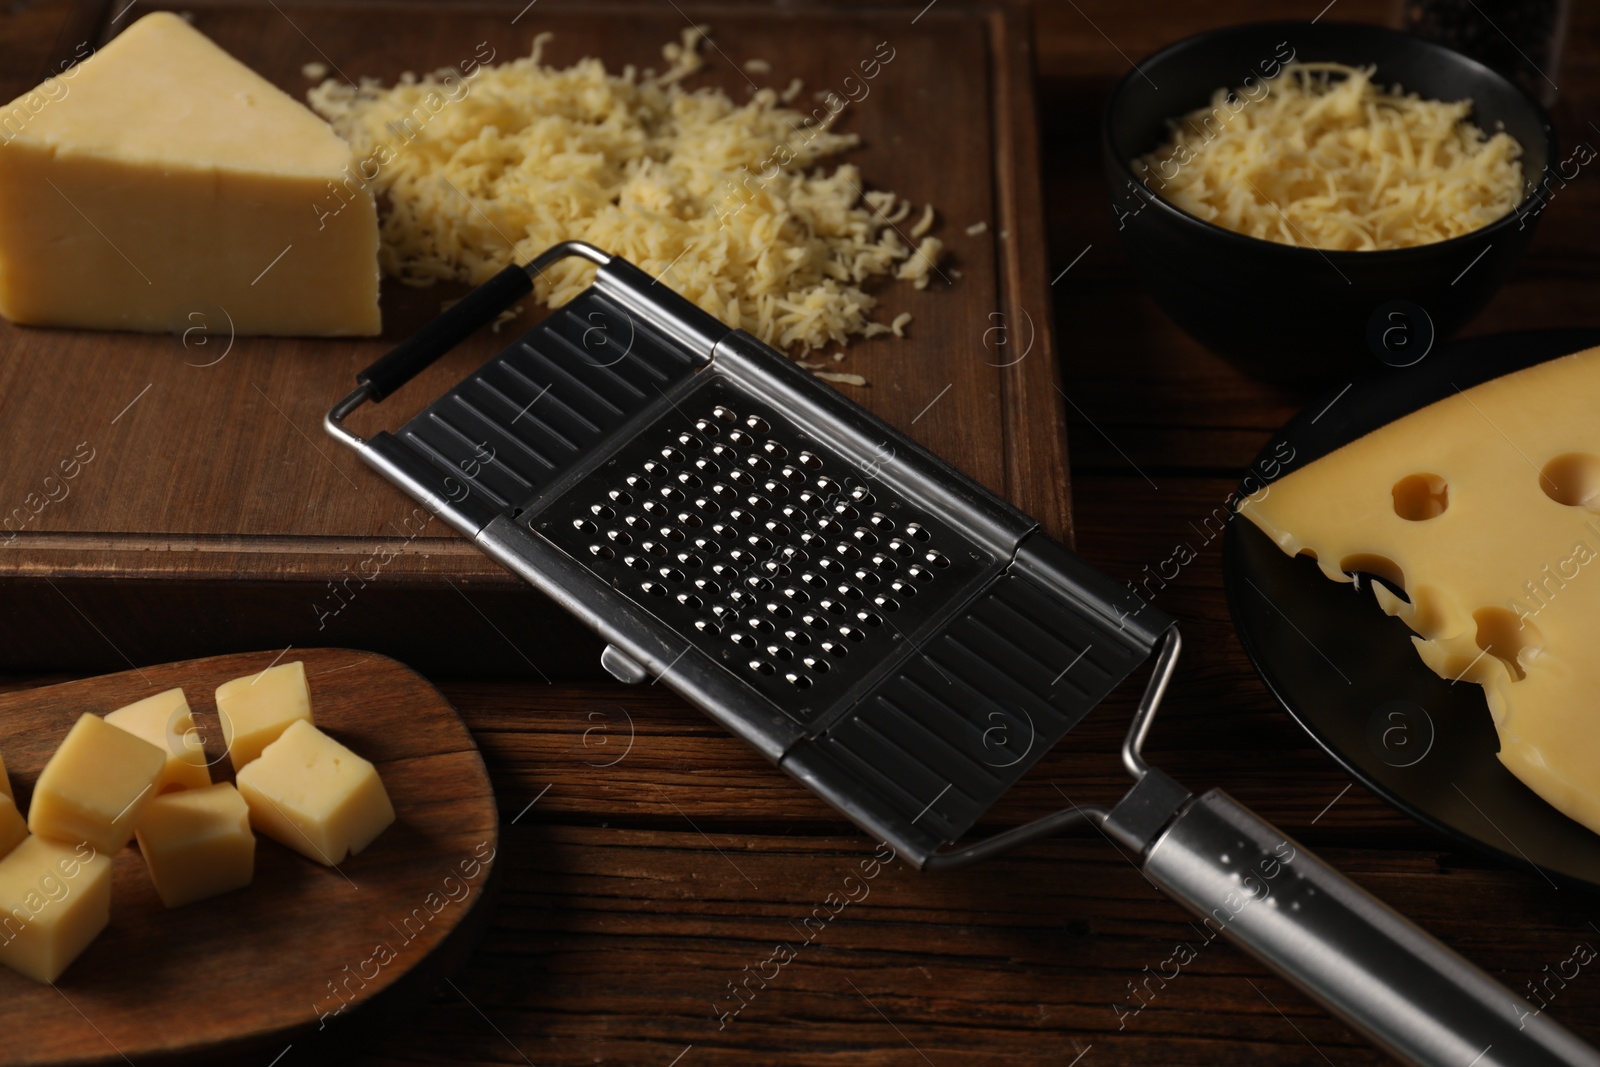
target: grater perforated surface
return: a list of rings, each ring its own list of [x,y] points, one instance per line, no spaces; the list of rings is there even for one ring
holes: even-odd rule
[[[1035,523],[749,336],[730,331],[626,262],[612,259],[590,289],[517,340],[395,432],[363,441],[337,427],[358,392],[330,412],[329,426],[376,468],[612,642],[605,664],[621,680],[638,681],[640,663],[865,828],[920,863],[954,840],[1149,653],[1172,623],[1037,529]]]
[[[534,517],[533,528],[802,723],[816,718],[934,617],[970,594],[994,569],[997,561],[960,531],[923,513],[890,485],[891,461],[855,463],[811,436],[779,410],[714,374],[706,382]]]

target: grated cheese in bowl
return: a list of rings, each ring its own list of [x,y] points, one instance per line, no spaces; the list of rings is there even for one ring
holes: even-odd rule
[[[897,228],[912,208],[892,192],[865,189],[857,167],[843,163],[827,174],[816,164],[859,143],[857,136],[832,131],[835,114],[821,107],[822,121],[790,108],[768,87],[740,105],[717,89],[686,90],[679,83],[704,65],[698,50],[705,29],[699,26],[662,50],[668,64],[661,74],[627,67],[615,75],[591,57],[560,70],[540,63],[548,33],[536,36],[531,55],[496,66],[477,66],[464,78],[449,68],[420,76],[406,74],[392,88],[364,78],[359,87],[330,79],[310,91],[309,101],[355,149],[363,178],[389,203],[381,229],[380,264],[386,273],[416,286],[447,280],[481,283],[512,261],[524,262],[561,240],[580,239],[631,260],[719,319],[797,354],[890,330],[870,317],[878,301],[866,289],[873,280],[896,275],[923,289],[941,254],[938,238],[904,239]],[[538,280],[536,298],[557,307],[588,285],[593,266],[569,259]]]
[[[1471,100],[1446,103],[1373,86],[1374,68],[1355,68],[1333,63],[1296,63],[1285,66],[1277,81],[1258,83],[1256,90],[1218,90],[1210,104],[1173,123],[1168,142],[1135,164],[1152,190],[1190,215],[1248,236],[1327,250],[1368,251],[1409,247],[1446,240],[1486,226],[1513,211],[1524,195],[1520,145],[1504,131],[1489,136],[1470,122]]]

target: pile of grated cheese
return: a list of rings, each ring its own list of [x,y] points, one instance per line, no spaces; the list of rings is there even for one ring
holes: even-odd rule
[[[859,143],[856,136],[831,131],[835,113],[824,107],[810,115],[785,107],[775,91],[763,87],[741,106],[717,89],[686,90],[678,83],[704,65],[697,49],[706,28],[697,27],[663,49],[666,70],[611,74],[593,57],[561,70],[540,64],[547,33],[536,36],[531,55],[461,76],[448,68],[418,77],[408,73],[389,89],[367,78],[358,87],[330,79],[308,93],[311,103],[351,145],[373,190],[388,200],[380,252],[382,270],[410,284],[427,285],[441,279],[480,283],[513,261],[524,262],[561,240],[580,239],[634,262],[724,322],[799,356],[850,337],[899,332],[870,318],[877,301],[864,287],[889,274],[925,288],[943,247],[922,224],[904,239],[899,229],[913,207],[889,191],[865,190],[852,164],[824,173],[815,164]],[[536,298],[556,307],[577,295],[592,278],[592,265],[568,259],[539,278]]]
[[[1402,248],[1445,240],[1476,230],[1512,212],[1523,196],[1521,146],[1503,130],[1490,136],[1468,121],[1471,100],[1448,103],[1376,88],[1370,80],[1375,70],[1328,63],[1288,64],[1278,80],[1247,90],[1218,90],[1210,104],[1173,123],[1170,140],[1138,163],[1150,189],[1189,214],[1240,233],[1291,245],[1360,251]]]

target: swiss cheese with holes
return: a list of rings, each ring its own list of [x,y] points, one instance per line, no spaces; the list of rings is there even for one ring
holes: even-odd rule
[[[1415,644],[1424,662],[1440,676],[1482,684],[1500,740],[1500,759],[1517,777],[1564,813],[1600,833],[1600,526],[1600,349],[1591,349],[1487,382],[1400,419],[1282,478],[1239,510],[1289,554],[1310,554],[1330,579],[1351,582],[1350,571],[1375,574],[1405,590],[1409,603],[1379,583],[1371,585],[1381,606],[1416,630]]]

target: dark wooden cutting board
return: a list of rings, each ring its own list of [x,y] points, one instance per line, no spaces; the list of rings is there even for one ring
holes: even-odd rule
[[[500,829],[492,787],[473,739],[451,705],[424,679],[396,661],[364,652],[325,648],[294,651],[304,663],[318,726],[377,766],[398,819],[363,852],[327,869],[258,834],[254,882],[244,889],[169,911],[162,905],[134,845],[114,856],[111,924],[51,987],[0,968],[0,1063],[12,1065],[268,1061],[295,1044],[295,1063],[320,1061],[417,995],[460,963],[487,922]],[[168,688],[183,687],[202,733],[215,782],[234,778],[220,739],[212,693],[222,682],[262,670],[279,654],[269,650],[169,664],[0,695],[0,749],[24,811],[37,776],[72,724],[86,711],[101,714]]]
[[[215,309],[198,308],[184,337],[0,327],[0,516],[18,520],[0,538],[0,670],[110,669],[243,647],[347,643],[395,654],[431,673],[503,673],[584,676],[600,647],[549,604],[436,521],[411,537],[412,504],[321,432],[322,413],[351,387],[355,373],[436,312],[460,288],[412,289],[389,283],[383,293],[384,337],[374,340],[233,339]],[[926,291],[898,282],[882,287],[881,322],[910,311],[909,338],[857,341],[837,368],[869,379],[843,391],[1040,519],[1057,536],[1070,536],[1065,432],[1051,324],[1026,11],[1005,3],[863,6],[834,2],[730,7],[690,3],[338,3],[203,0],[182,5],[196,26],[237,57],[300,99],[311,84],[301,68],[317,62],[355,79],[449,66],[490,46],[499,62],[528,53],[535,33],[552,32],[546,60],[561,65],[591,54],[611,67],[660,65],[660,49],[694,20],[713,27],[706,70],[689,84],[718,86],[743,100],[752,80],[782,88],[799,76],[810,93],[834,88],[885,43],[895,58],[840,120],[863,144],[840,159],[859,164],[866,185],[935,205],[949,258]],[[87,41],[96,44],[161,3],[87,0],[43,0],[0,13],[0,94],[17,96]],[[396,425],[537,319],[531,300],[521,320],[473,338],[380,407],[351,420],[358,433]],[[397,557],[353,597],[335,597],[331,586],[380,552]],[[741,65],[758,57],[771,73],[747,76]]]

